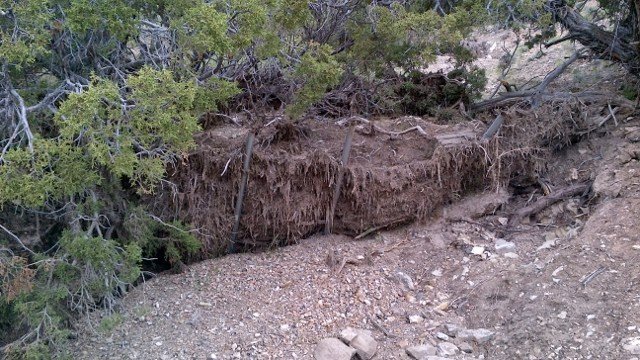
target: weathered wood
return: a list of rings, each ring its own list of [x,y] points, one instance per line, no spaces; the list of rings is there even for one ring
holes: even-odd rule
[[[353,138],[355,130],[355,126],[351,124],[347,133],[344,144],[343,149],[341,161],[341,169],[338,175],[338,180],[335,187],[332,201],[330,209],[328,211],[327,220],[325,224],[324,234],[330,234],[333,226],[333,222],[337,205],[339,199],[343,181],[344,181],[344,175],[350,154],[352,143]]]
[[[574,185],[561,189],[539,199],[534,203],[518,210],[510,219],[509,224],[514,225],[518,223],[524,218],[538,213],[559,201],[578,195],[584,194],[590,188],[591,184],[588,183]]]
[[[237,252],[237,239],[242,211],[243,202],[247,186],[250,167],[250,161],[252,156],[255,137],[255,132],[251,131],[248,135],[246,143],[245,157],[243,165],[243,172],[236,200],[233,229],[227,251],[229,253]]]
[[[555,19],[568,31],[571,37],[592,51],[596,57],[621,63],[633,74],[637,76],[640,75],[640,48],[633,43],[638,40],[633,38],[637,36],[638,29],[633,26],[629,27],[632,21],[622,21],[620,25],[613,31],[606,30],[584,18],[580,13],[571,7],[566,5],[565,1],[549,0],[547,3],[547,9],[553,14]],[[631,20],[639,14],[635,13],[640,9],[636,1],[635,7],[629,5]]]

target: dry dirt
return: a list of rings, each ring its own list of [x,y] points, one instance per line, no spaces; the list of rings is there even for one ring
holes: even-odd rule
[[[491,342],[473,345],[472,353],[448,357],[454,359],[637,359],[640,355],[640,207],[640,119],[632,116],[609,121],[603,128],[584,137],[579,142],[553,154],[542,177],[552,192],[582,181],[593,181],[590,193],[560,201],[522,223],[510,224],[506,221],[516,210],[545,196],[543,189],[510,187],[473,196],[443,208],[437,219],[389,231],[381,231],[357,241],[342,235],[312,236],[294,245],[256,253],[237,254],[190,265],[184,274],[164,274],[136,288],[124,298],[121,315],[103,320],[116,322],[112,330],[79,331],[78,339],[71,344],[76,359],[312,359],[315,346],[322,338],[335,336],[347,326],[372,330],[380,345],[375,359],[409,359],[404,349],[411,345],[440,343],[438,336],[446,324],[457,324],[469,328],[485,328],[497,333]],[[570,73],[564,79],[571,83],[591,77],[588,71],[578,79]],[[419,314],[421,321],[409,323],[408,318]],[[410,287],[399,272],[408,276],[414,284]],[[506,241],[508,248],[495,248]],[[603,86],[601,81],[588,86]]]

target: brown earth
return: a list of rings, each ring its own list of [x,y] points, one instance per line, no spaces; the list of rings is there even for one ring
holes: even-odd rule
[[[110,331],[81,331],[71,347],[76,359],[311,359],[316,344],[323,338],[335,336],[347,326],[372,330],[380,345],[375,359],[409,359],[404,350],[409,345],[442,343],[437,334],[450,322],[469,328],[487,328],[497,333],[487,344],[473,344],[473,353],[448,357],[460,359],[638,359],[640,347],[629,346],[640,342],[640,300],[636,288],[640,281],[640,179],[640,118],[624,112],[596,127],[608,112],[608,104],[585,104],[574,99],[527,112],[517,107],[505,111],[506,122],[497,138],[486,144],[477,140],[494,116],[454,125],[434,125],[426,118],[379,119],[375,124],[396,132],[418,124],[426,130],[427,137],[414,132],[397,137],[384,134],[367,135],[368,126],[357,131],[346,184],[334,226],[346,235],[313,236],[298,240],[322,227],[337,174],[346,129],[335,124],[311,123],[296,127],[268,127],[258,137],[243,220],[243,238],[257,242],[298,243],[255,253],[237,254],[193,264],[184,274],[159,276],[128,293],[119,316],[101,319],[117,324]],[[230,125],[220,126],[202,136],[200,149],[178,174],[202,174],[183,178],[189,190],[177,195],[177,206],[211,239],[208,251],[215,252],[229,236],[234,196],[241,173],[240,156],[246,131]],[[519,222],[508,222],[516,211],[572,185],[588,183],[591,191],[564,199]],[[579,87],[617,90],[619,74],[597,79],[588,70],[600,64],[577,64],[585,74]],[[438,174],[423,171],[425,164],[435,165],[438,158],[454,157],[462,165],[450,167],[443,183],[433,186]],[[395,230],[377,231],[359,241],[352,240],[358,233],[400,219],[413,223]],[[460,156],[459,147],[468,148],[471,162]],[[367,183],[356,181],[369,172],[376,178]],[[560,80],[575,85],[575,76],[569,73]],[[398,273],[413,279],[409,288]],[[410,323],[407,317],[419,315],[422,321]],[[511,242],[505,250],[495,246]],[[94,314],[94,324],[101,320],[99,314]]]

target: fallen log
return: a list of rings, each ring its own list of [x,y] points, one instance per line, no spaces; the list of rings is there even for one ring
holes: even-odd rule
[[[540,212],[559,201],[570,198],[577,195],[581,195],[587,192],[591,186],[590,182],[581,184],[576,184],[556,191],[539,199],[534,203],[520,209],[510,218],[509,223],[510,225],[514,225],[518,223],[523,219],[532,215],[534,215]]]

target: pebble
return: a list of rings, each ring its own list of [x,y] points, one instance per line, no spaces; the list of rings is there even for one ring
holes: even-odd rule
[[[436,334],[436,338],[446,341],[450,339],[450,337],[446,334],[441,332],[437,332]]]
[[[424,319],[419,315],[410,315],[408,318],[409,323],[413,324],[415,323],[419,323],[423,321]]]
[[[406,289],[407,290],[411,290],[412,292],[415,288],[415,287],[414,283],[410,276],[400,271],[399,270],[396,274],[397,278],[402,282]]]
[[[567,316],[567,312],[565,311],[560,312],[557,316],[557,317],[561,319],[565,319]]]

